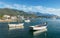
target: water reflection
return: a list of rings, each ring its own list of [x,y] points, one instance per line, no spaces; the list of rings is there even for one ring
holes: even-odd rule
[[[26,26],[22,29],[18,28],[20,29],[12,28],[8,28],[8,27],[7,23],[0,23],[0,38],[46,38],[45,33],[47,32],[40,33],[36,33],[32,31],[29,31],[28,27],[29,29],[29,25],[30,26],[38,24],[42,23],[41,22],[41,20],[36,21],[38,20],[34,21],[36,22],[25,23],[24,26]]]
[[[8,34],[8,28],[7,23],[0,23],[0,38],[7,38]]]
[[[33,34],[34,38],[46,38],[46,35],[47,31],[40,31],[42,30],[33,32]]]
[[[40,34],[44,32],[47,32],[47,29],[43,29],[45,30],[40,30],[33,32],[34,36],[38,36]]]
[[[9,30],[13,30],[17,28],[9,28]]]
[[[48,38],[60,38],[60,20],[56,20],[52,21],[49,21],[48,26],[49,24],[47,33],[48,34],[48,36],[47,34]]]
[[[8,38],[33,38],[33,34],[31,32],[23,30],[24,29],[17,29],[13,30],[10,30],[8,34],[9,35]]]
[[[29,31],[21,29],[13,29],[15,30],[10,30],[8,33],[8,38],[45,38],[47,36],[45,34],[47,33],[45,32],[40,33],[42,32],[35,33],[38,31]]]
[[[13,27],[15,28],[7,28],[10,30],[22,29],[23,29],[25,28],[15,27],[17,28]]]

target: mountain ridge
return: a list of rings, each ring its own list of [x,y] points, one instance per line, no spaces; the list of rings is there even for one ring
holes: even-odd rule
[[[6,15],[4,14],[12,15],[16,15],[14,16],[21,15],[27,17],[40,17],[38,16],[43,17],[51,17],[56,16],[57,18],[57,15],[51,14],[46,14],[38,12],[25,12],[21,10],[14,9],[6,8],[0,8],[0,15]]]

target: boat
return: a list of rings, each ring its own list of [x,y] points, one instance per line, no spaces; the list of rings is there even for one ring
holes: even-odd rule
[[[20,19],[21,20],[22,20],[22,16],[18,15],[17,17],[19,17],[17,19],[18,23],[13,22],[12,24],[8,23],[8,27],[11,28],[24,28],[23,24],[24,26],[24,23],[21,23]]]
[[[28,19],[26,20],[24,21],[26,22],[30,22],[30,20]]]
[[[39,30],[47,29],[46,23],[37,25],[33,26],[30,26],[29,29],[32,30],[36,30],[34,31]]]
[[[9,28],[24,28],[23,24],[24,26],[24,23],[20,23],[18,24],[8,24]]]

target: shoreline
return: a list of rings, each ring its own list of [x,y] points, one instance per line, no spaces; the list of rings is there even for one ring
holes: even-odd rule
[[[1,20],[0,18],[0,22],[11,22],[14,21],[10,19],[6,20]]]

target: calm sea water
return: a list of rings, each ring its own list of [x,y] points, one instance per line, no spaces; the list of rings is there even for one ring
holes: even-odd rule
[[[48,26],[48,28],[47,35],[48,33],[47,37],[50,38],[60,38],[60,20],[59,19],[57,20],[49,20],[48,23],[49,21]]]
[[[7,24],[9,23],[0,23],[0,38],[59,38],[60,36],[60,20],[48,19],[42,19],[36,18],[38,19],[32,19],[32,22],[28,23],[24,23],[25,28],[23,29],[9,29]],[[28,28],[30,28],[28,27],[33,25],[42,24],[44,22],[48,21],[46,22],[48,22],[47,27],[48,25],[47,30],[47,32],[39,33],[35,35],[35,33],[31,31],[30,32]]]

